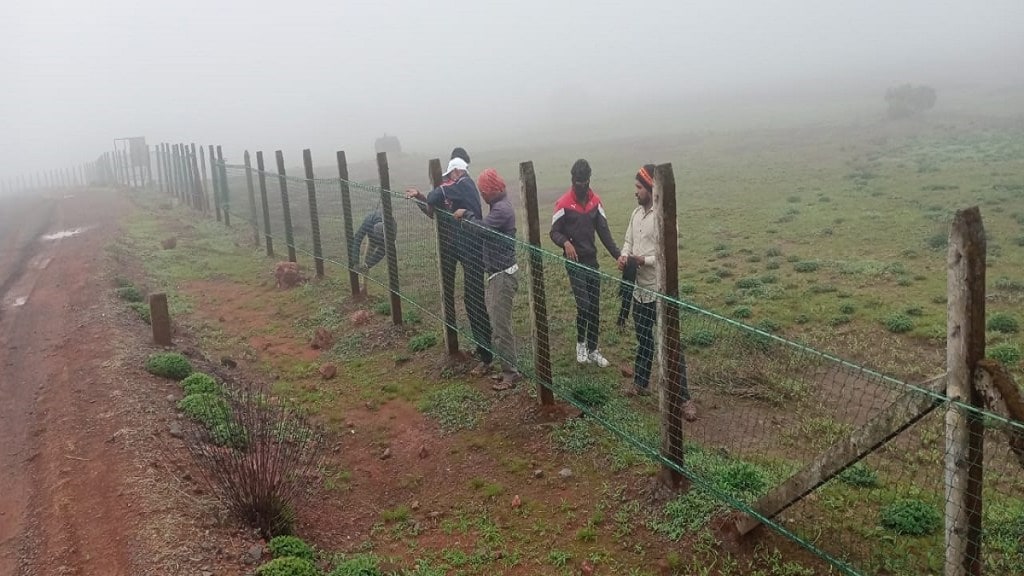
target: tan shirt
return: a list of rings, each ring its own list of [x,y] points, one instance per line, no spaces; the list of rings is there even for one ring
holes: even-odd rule
[[[650,209],[646,209],[642,206],[637,206],[631,215],[622,248],[621,254],[627,256],[643,256],[644,264],[637,267],[636,289],[633,296],[638,302],[649,303],[655,300],[655,292],[658,287],[657,267],[655,258],[658,245],[658,235],[655,224],[653,205]]]

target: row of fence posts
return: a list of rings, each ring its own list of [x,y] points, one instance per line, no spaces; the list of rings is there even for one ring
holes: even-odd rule
[[[682,403],[677,394],[666,394],[671,375],[665,366],[678,366],[681,349],[678,298],[678,255],[675,182],[671,164],[663,164],[656,169],[654,204],[662,240],[657,258],[662,285],[659,291],[669,298],[659,300],[659,327],[660,332],[658,389],[661,410],[662,454],[668,461],[683,467]],[[529,256],[531,326],[534,364],[540,402],[546,406],[554,404],[552,367],[548,327],[540,221],[536,176],[532,161],[520,163],[520,195],[526,215]],[[162,144],[157,147],[160,188],[198,211],[209,212],[205,187],[205,167],[194,145]],[[380,186],[379,196],[385,229],[385,254],[392,323],[401,326],[403,320],[394,213],[387,155],[383,151],[376,156]],[[437,241],[445,351],[452,356],[460,353],[455,308],[454,276],[443,272],[452,251],[442,243],[453,220],[438,216],[433,219]],[[258,209],[262,210],[266,255],[275,256],[263,152],[257,150],[255,183],[249,152],[244,152],[245,179],[254,244],[260,245]],[[221,146],[209,145],[214,210],[217,220],[230,227],[231,200]],[[303,155],[315,273],[321,279],[325,272],[311,151],[305,148]],[[290,196],[283,154],[279,149],[275,154],[288,261],[297,262],[290,206]],[[339,150],[336,154],[346,248],[352,245],[354,228],[346,153]],[[360,287],[357,256],[347,249],[351,296],[360,297]],[[664,482],[674,489],[687,488],[687,480],[674,466],[665,465],[662,472]],[[440,186],[442,179],[440,159],[431,159],[428,164],[428,177],[434,187]],[[256,202],[257,186],[260,206]]]
[[[982,370],[977,363],[984,357],[985,239],[979,211],[975,208],[959,212],[951,228],[948,267],[948,339],[946,396],[977,408],[983,407],[983,399],[976,383]],[[676,189],[672,164],[661,164],[656,169],[653,198],[656,223],[661,239],[657,256],[661,297],[658,304],[659,350],[658,395],[661,433],[662,483],[675,490],[688,490],[690,481],[680,472],[684,459],[682,403],[678,395],[667,393],[673,376],[667,367],[677,366],[681,352],[678,271],[678,239]],[[984,433],[981,413],[952,404],[946,414],[946,575],[981,574],[981,483]],[[526,216],[528,245],[529,293],[534,364],[540,402],[545,407],[554,403],[551,359],[537,186],[533,162],[519,164],[520,196]],[[204,200],[205,165],[198,178],[195,146],[164,144],[158,147],[161,189],[197,209],[209,212],[209,202]],[[403,324],[395,237],[396,231],[386,152],[377,153],[392,320],[395,325]],[[258,185],[266,255],[275,256],[263,152],[256,152],[257,176],[255,184],[248,151],[244,153],[245,173],[254,243],[261,244],[255,189]],[[230,227],[230,197],[221,147],[208,146],[216,217]],[[446,353],[453,356],[460,352],[455,314],[455,289],[453,276],[439,273]],[[314,177],[310,149],[304,149],[303,158],[308,197],[316,277],[323,278],[324,269]],[[347,160],[343,150],[336,153],[346,247],[351,246],[354,230]],[[296,262],[288,186],[282,150],[275,152],[289,262]],[[439,267],[452,256],[442,242],[453,223],[450,218],[438,217],[433,219],[437,241]],[[361,296],[355,251],[347,250],[351,296]],[[428,162],[428,176],[433,186],[440,186],[442,177],[439,158]]]
[[[103,170],[102,162],[98,160],[68,167],[39,171],[29,174],[4,179],[0,184],[0,193],[11,193],[23,191],[86,186],[92,183],[106,183],[111,181],[109,174]]]

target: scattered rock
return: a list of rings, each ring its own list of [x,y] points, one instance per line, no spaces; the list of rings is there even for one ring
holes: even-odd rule
[[[623,377],[630,378],[634,376],[634,372],[632,366],[625,364],[620,364],[620,371]]]
[[[220,360],[221,364],[226,367],[230,369],[237,368],[237,362],[231,358],[227,356],[223,356]]]
[[[426,446],[425,445],[420,447],[418,454],[419,458],[423,459],[428,457],[429,456],[429,452]]]
[[[514,509],[518,509],[521,505],[522,504],[521,499],[519,495],[515,495],[511,503],[511,507]]]
[[[535,469],[533,473],[533,477],[537,479],[543,478],[545,472],[541,469]]]
[[[594,573],[594,567],[592,563],[588,559],[584,559],[582,563],[580,568],[582,576],[592,576]]]
[[[334,378],[337,374],[338,370],[336,365],[332,364],[323,364],[318,370],[321,376],[324,380],[328,380]]]
[[[177,239],[174,235],[161,241],[161,247],[166,250],[174,249],[176,247]]]
[[[175,402],[176,398],[173,394],[168,394],[166,398],[168,402]]]
[[[391,453],[390,448],[386,448],[382,453],[380,457],[380,459],[385,460],[390,458],[391,457]]]
[[[565,467],[559,471],[559,476],[563,479],[569,479],[573,477],[573,473],[571,469],[567,467]]]
[[[352,313],[349,318],[351,324],[358,326],[366,323],[372,318],[372,314],[367,310],[359,310]]]
[[[419,502],[414,500],[410,505],[410,509],[414,511],[419,510],[420,506]]]
[[[259,563],[263,555],[263,547],[258,544],[254,544],[243,553],[241,557],[241,561],[246,564],[255,564]]]
[[[172,422],[169,426],[169,433],[171,437],[182,439],[184,435],[181,426],[179,422]]]
[[[324,327],[317,327],[316,329],[310,345],[313,350],[328,350],[332,347],[334,342],[332,333]]]
[[[273,274],[276,280],[278,289],[290,289],[295,287],[302,283],[304,279],[300,273],[298,264],[294,262],[278,262],[275,267]]]

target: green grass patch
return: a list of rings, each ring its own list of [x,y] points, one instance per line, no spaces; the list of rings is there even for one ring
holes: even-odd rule
[[[157,376],[178,380],[182,380],[192,373],[193,369],[190,362],[182,355],[178,353],[169,352],[152,354],[146,361],[145,368],[148,372]]]
[[[143,294],[133,285],[118,287],[115,291],[117,296],[124,301],[131,303],[141,303],[145,300]]]
[[[987,348],[986,356],[995,360],[1008,367],[1016,366],[1022,360],[1022,353],[1020,348],[1017,344],[1009,343],[1000,343]]]
[[[145,324],[150,325],[152,324],[150,307],[148,304],[141,302],[131,302],[127,305],[142,319]]]
[[[303,540],[295,536],[287,535],[273,537],[267,544],[269,552],[273,558],[290,557],[302,558],[308,560],[313,561],[315,557],[313,548]]]
[[[194,372],[182,380],[180,383],[186,396],[197,394],[214,394],[219,395],[222,391],[221,387],[214,377],[204,373]]]
[[[408,349],[412,352],[420,352],[431,348],[437,344],[437,338],[435,334],[431,333],[425,333],[414,336],[408,343]]]
[[[882,321],[888,331],[895,333],[904,333],[913,330],[914,324],[911,318],[907,315],[903,313],[892,313]]]
[[[1017,333],[1019,330],[1019,322],[1015,317],[1007,313],[1000,312],[989,315],[986,325],[987,329],[991,331],[1007,334]]]
[[[876,472],[861,461],[849,467],[839,474],[839,480],[848,485],[860,488],[874,488],[879,486],[879,479]]]
[[[419,407],[421,411],[434,418],[445,432],[454,432],[459,430],[475,428],[479,421],[479,416],[489,410],[489,403],[480,392],[464,383],[454,383],[429,392],[420,403]]]
[[[899,535],[921,536],[935,533],[942,525],[942,516],[936,507],[918,499],[911,498],[897,500],[882,508],[880,515],[880,522],[881,526]]]
[[[255,576],[320,576],[320,572],[314,564],[309,560],[303,558],[293,557],[276,558],[265,564],[257,568],[255,572]]]

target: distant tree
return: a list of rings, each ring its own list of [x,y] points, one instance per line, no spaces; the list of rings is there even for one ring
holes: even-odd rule
[[[900,86],[890,88],[886,91],[885,100],[888,106],[888,117],[893,118],[906,118],[926,111],[934,107],[937,97],[935,89],[924,85],[914,86],[910,84],[905,84]]]
[[[385,135],[375,140],[375,151],[378,153],[385,152],[391,156],[399,156],[403,152],[398,137]]]

